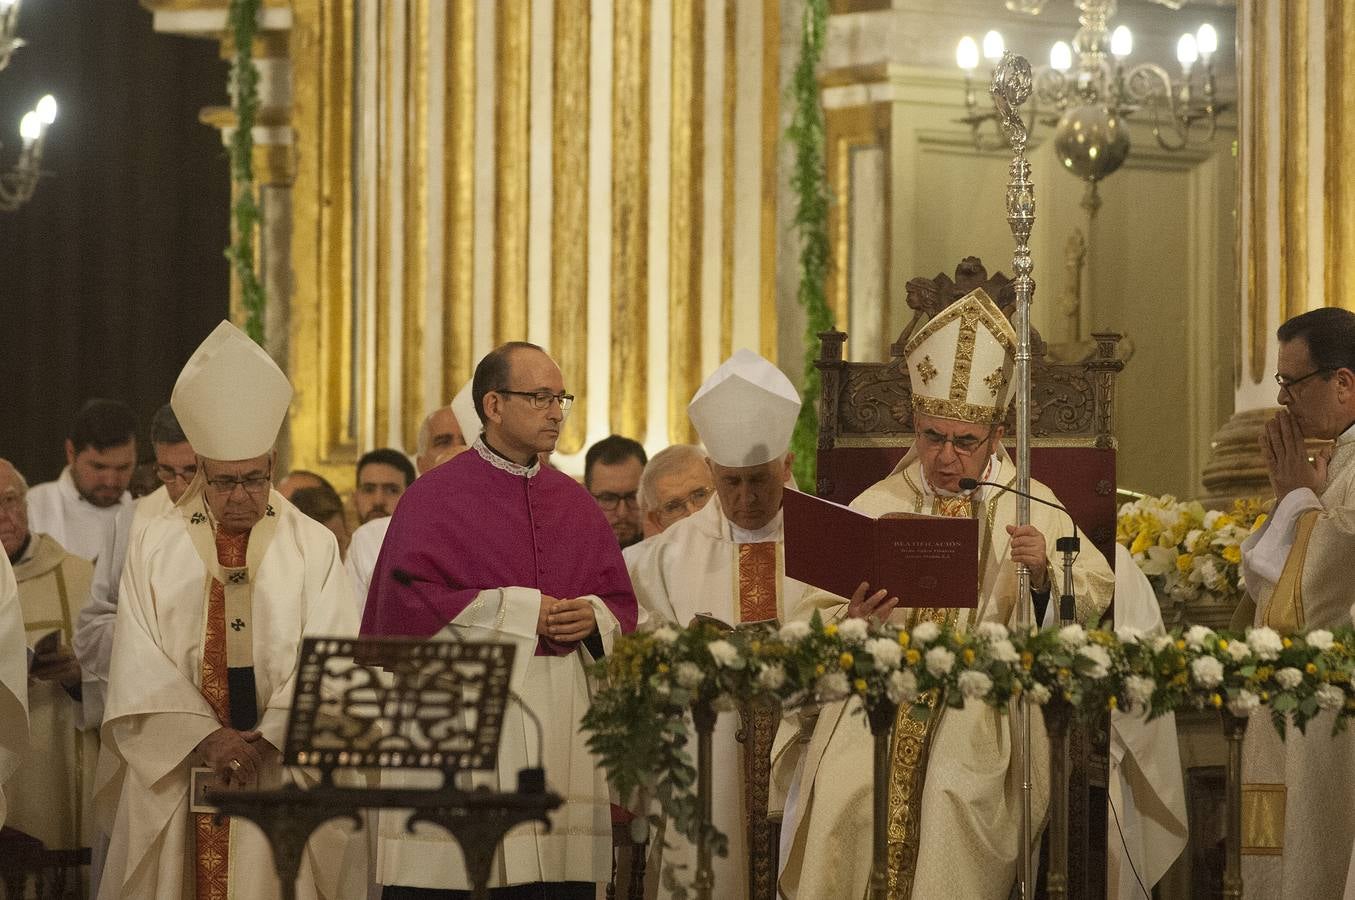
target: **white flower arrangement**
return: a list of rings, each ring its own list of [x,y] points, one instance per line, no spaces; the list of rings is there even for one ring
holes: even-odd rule
[[[848,618],[838,624],[838,633],[845,640],[856,643],[865,641],[869,632],[869,626],[864,618]]]
[[[954,667],[956,656],[947,648],[938,646],[930,648],[925,655],[926,669],[933,677],[941,677],[950,673]]]
[[[1191,675],[1195,683],[1204,688],[1215,688],[1223,682],[1225,670],[1223,664],[1217,659],[1211,656],[1202,656],[1193,660],[1190,665]]]
[[[779,629],[778,636],[783,642],[790,643],[797,642],[806,638],[811,634],[811,629],[809,623],[804,621],[793,621],[785,624]]]
[[[937,640],[941,633],[940,627],[936,623],[930,622],[922,622],[915,626],[912,631],[911,636],[912,643],[916,646],[921,647],[928,645]]]
[[[960,691],[968,699],[981,699],[987,696],[992,687],[992,679],[986,674],[980,671],[964,671],[959,674],[957,681]]]
[[[1091,666],[1086,669],[1086,673],[1090,678],[1099,679],[1107,677],[1110,673],[1111,659],[1107,650],[1102,646],[1095,644],[1088,644],[1078,648],[1078,655],[1090,661]]]
[[[1292,690],[1300,685],[1303,680],[1303,673],[1295,667],[1284,667],[1275,672],[1275,680],[1283,690]]]
[[[1258,658],[1262,660],[1273,660],[1278,658],[1283,648],[1282,640],[1279,634],[1269,627],[1249,628],[1246,634],[1246,642]]]
[[[716,640],[708,644],[708,649],[715,664],[727,668],[742,668],[743,662],[736,647],[728,641],[722,640]]]

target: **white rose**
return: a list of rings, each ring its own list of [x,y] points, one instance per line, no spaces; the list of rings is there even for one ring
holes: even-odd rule
[[[916,701],[918,694],[917,678],[911,670],[896,670],[890,674],[886,689],[887,698],[894,704],[912,703]]]
[[[1235,717],[1246,717],[1260,705],[1260,697],[1247,689],[1241,689],[1234,698],[1228,701],[1228,709]]]
[[[998,661],[1010,664],[1014,664],[1020,662],[1020,657],[1010,640],[1004,639],[993,643],[990,648],[990,653],[993,658]]]
[[[687,661],[678,664],[675,674],[678,683],[682,688],[692,689],[700,685],[704,677],[702,669],[697,664]]]
[[[831,700],[840,698],[848,694],[850,686],[846,674],[840,671],[836,671],[820,676],[816,686],[817,694],[821,700]]]
[[[1233,640],[1228,645],[1227,652],[1234,661],[1238,662],[1242,662],[1251,656],[1251,650],[1247,643],[1243,641]]]
[[[938,625],[932,622],[923,622],[914,627],[911,634],[912,643],[916,645],[926,645],[936,640],[940,635],[940,629]]]
[[[1079,655],[1091,661],[1092,665],[1086,673],[1090,678],[1097,679],[1106,677],[1109,673],[1109,668],[1111,664],[1111,659],[1105,648],[1095,644],[1089,644],[1078,649]]]
[[[1009,636],[1008,629],[1000,623],[994,622],[982,622],[977,626],[976,631],[979,636],[991,642],[996,642],[1006,640]]]
[[[1132,706],[1139,708],[1149,707],[1156,685],[1153,679],[1140,676],[1129,676],[1125,682],[1125,692]]]
[[[890,669],[897,669],[902,661],[903,650],[896,640],[885,638],[876,638],[866,642],[865,647],[878,666]]]
[[[838,633],[845,641],[860,642],[867,638],[869,629],[867,622],[861,618],[848,618],[838,624]]]
[[[1267,627],[1249,629],[1247,634],[1246,641],[1254,653],[1262,660],[1271,660],[1278,657],[1283,648],[1282,639],[1278,633]]]
[[[1058,633],[1058,640],[1066,649],[1073,650],[1086,644],[1087,640],[1085,629],[1080,624],[1071,624],[1061,627]]]
[[[979,671],[964,671],[958,677],[958,685],[962,694],[967,698],[981,699],[987,695],[992,686],[992,679],[986,674]]]
[[[1324,629],[1317,629],[1308,633],[1305,637],[1305,639],[1309,646],[1324,652],[1331,648],[1334,640],[1332,633]]]
[[[1205,529],[1213,530],[1218,520],[1223,514],[1220,510],[1210,510],[1204,515],[1203,524]]]
[[[926,669],[932,675],[938,678],[951,672],[955,661],[955,655],[945,647],[932,647],[925,655]]]
[[[1279,670],[1275,673],[1275,679],[1282,689],[1291,690],[1299,686],[1303,680],[1303,675],[1297,668],[1291,667],[1286,667]]]
[[[781,664],[777,663],[764,667],[758,674],[758,682],[761,687],[770,691],[775,691],[781,688],[786,679],[786,673],[784,668]]]
[[[1211,640],[1215,634],[1213,630],[1201,625],[1193,625],[1184,633],[1184,638],[1188,646],[1198,650],[1205,649],[1206,642]]]
[[[716,665],[727,668],[741,668],[741,662],[737,648],[726,640],[716,640],[706,646]]]
[[[1154,638],[1152,642],[1152,648],[1155,653],[1159,653],[1164,651],[1174,643],[1173,637],[1169,634],[1163,634]]]
[[[785,624],[780,629],[778,633],[781,640],[785,642],[790,643],[798,641],[808,637],[811,631],[809,624],[803,621],[794,621]]]
[[[1324,710],[1338,710],[1344,705],[1345,695],[1341,689],[1331,684],[1322,684],[1315,692],[1315,698],[1319,707]]]
[[[663,644],[670,644],[676,641],[678,634],[676,630],[667,624],[658,628],[652,632],[654,640]]]
[[[1051,694],[1049,689],[1044,685],[1040,683],[1035,683],[1028,689],[1027,694],[1032,702],[1039,706],[1043,706],[1050,700]]]
[[[1215,687],[1222,683],[1224,675],[1224,668],[1220,661],[1211,656],[1204,656],[1193,660],[1190,665],[1192,676],[1196,683],[1203,687],[1210,688]]]
[[[1115,629],[1116,638],[1123,644],[1136,644],[1140,643],[1145,633],[1140,629],[1130,626],[1121,626]]]

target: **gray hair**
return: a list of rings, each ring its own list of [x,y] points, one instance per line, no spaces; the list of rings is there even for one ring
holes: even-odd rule
[[[658,501],[656,483],[658,479],[685,468],[694,463],[704,463],[707,458],[706,452],[698,446],[687,444],[674,444],[653,455],[643,470],[638,489],[640,508],[645,511],[652,511],[657,507]]]
[[[451,410],[451,405],[437,408],[429,412],[423,419],[418,430],[416,440],[416,456],[422,456],[428,451],[431,438],[431,419],[438,413],[444,410]]]
[[[0,457],[0,472],[5,468],[10,469],[14,474],[19,486],[20,495],[26,495],[29,489],[29,485],[21,471],[7,459]]]

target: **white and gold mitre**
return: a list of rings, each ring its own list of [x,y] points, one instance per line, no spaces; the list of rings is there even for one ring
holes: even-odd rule
[[[738,468],[761,465],[782,457],[787,452],[801,404],[800,398],[791,382],[775,365],[750,350],[740,349],[713,372],[697,391],[688,407],[689,416],[711,459],[721,466]]]
[[[1003,421],[1011,397],[1017,337],[1011,323],[982,289],[975,289],[940,312],[913,335],[905,347],[905,356],[911,381],[913,410],[923,414],[975,423],[994,423]]]
[[[226,461],[253,459],[272,450],[294,392],[285,374],[262,348],[232,324],[223,320],[196,349],[180,373],[171,396],[171,406],[184,433],[197,454],[210,459]]]
[[[473,380],[468,380],[451,401],[450,407],[465,440],[468,444],[472,444],[482,431],[482,425],[474,401],[472,391]]]

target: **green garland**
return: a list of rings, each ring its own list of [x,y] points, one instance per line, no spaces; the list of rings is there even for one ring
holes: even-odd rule
[[[794,473],[798,485],[812,491],[816,485],[816,461],[819,424],[818,405],[821,392],[821,377],[814,363],[818,355],[819,333],[836,327],[826,300],[826,283],[831,259],[827,225],[829,202],[825,164],[825,128],[816,73],[823,51],[827,13],[826,0],[806,0],[801,52],[791,85],[794,114],[786,135],[796,148],[792,183],[797,199],[794,225],[801,239],[800,280],[797,298],[807,314],[802,405],[793,434],[791,448],[795,454]]]
[[[244,331],[261,346],[264,341],[265,294],[255,269],[254,239],[260,216],[255,193],[252,159],[253,147],[252,133],[258,110],[258,71],[252,60],[253,39],[256,33],[261,0],[230,0],[227,25],[233,38],[235,52],[230,73],[236,125],[230,148],[231,175],[236,194],[232,209],[233,228],[232,243],[225,252],[240,283],[242,304],[246,314]]]

